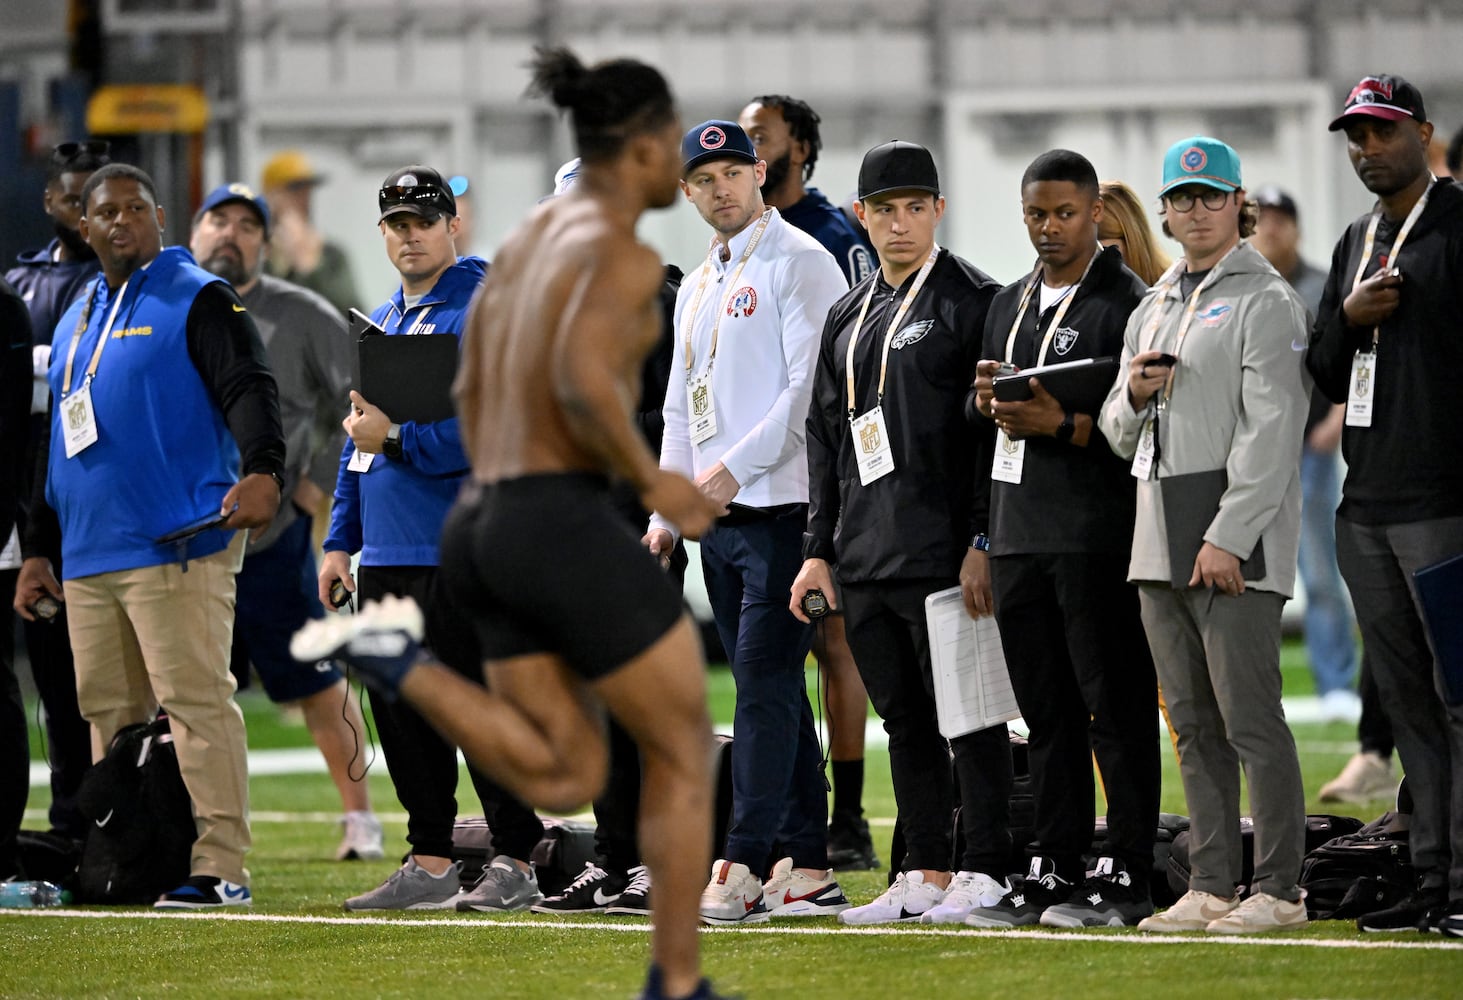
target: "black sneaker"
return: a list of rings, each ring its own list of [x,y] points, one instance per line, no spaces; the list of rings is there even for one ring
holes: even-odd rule
[[[881,866],[873,846],[867,821],[861,817],[846,817],[835,814],[828,827],[827,840],[827,854],[829,866],[833,871],[849,871],[876,870]]]
[[[546,898],[530,907],[531,912],[549,914],[576,914],[602,912],[618,900],[626,885],[626,879],[606,871],[589,861],[584,869],[562,893]]]
[[[1446,905],[1431,912],[1429,922],[1431,931],[1446,936],[1457,938],[1463,938],[1463,900],[1450,900]]]
[[[1427,929],[1429,911],[1447,906],[1447,891],[1444,886],[1418,889],[1390,907],[1360,916],[1356,922],[1358,930],[1366,932],[1391,932],[1421,930]]]
[[[153,906],[158,909],[183,909],[188,910],[213,909],[231,906],[247,906],[253,904],[249,887],[212,876],[193,876],[180,886],[160,896]]]
[[[1051,927],[1073,928],[1097,926],[1129,926],[1152,914],[1154,909],[1147,886],[1136,884],[1120,859],[1105,856],[1100,858],[1084,882],[1065,901],[1048,907],[1040,916],[1040,924]]]
[[[651,876],[644,864],[630,868],[628,874],[628,883],[620,894],[617,900],[603,911],[608,915],[624,915],[647,916],[651,915]]]
[[[1005,928],[1038,924],[1046,909],[1070,898],[1073,883],[1056,876],[1053,863],[1048,859],[1037,856],[1031,859],[1031,867],[1026,875],[1013,875],[1009,877],[1010,891],[994,906],[972,910],[963,921],[966,926],[993,928]]]
[[[649,971],[645,987],[637,1000],[666,1000],[662,982],[663,978],[659,967],[652,965]],[[735,1000],[735,998],[716,992],[708,979],[703,978],[694,992],[685,998],[685,1000]]]

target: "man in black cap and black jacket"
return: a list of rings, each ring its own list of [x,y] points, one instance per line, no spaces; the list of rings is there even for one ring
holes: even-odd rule
[[[1037,835],[1028,872],[1011,878],[1012,892],[992,907],[969,914],[968,925],[1003,927],[1039,923],[1055,926],[1128,925],[1153,912],[1148,883],[1159,798],[1160,775],[1156,734],[1157,680],[1141,622],[1137,591],[1126,579],[1135,515],[1135,482],[1095,425],[1096,404],[1089,410],[1065,406],[1032,377],[1030,400],[1005,402],[994,399],[992,382],[1002,362],[1021,368],[1121,355],[1126,320],[1147,289],[1114,247],[1103,250],[1096,240],[1102,209],[1097,175],[1089,160],[1077,153],[1057,148],[1034,159],[1022,179],[1023,217],[1039,262],[1031,274],[997,294],[987,317],[979,377],[969,400],[981,425],[997,424],[997,460],[981,469],[976,504],[989,495],[989,540],[996,613],[1015,696],[1028,727]],[[1108,802],[1108,842],[1090,878],[1084,875],[1094,829],[1091,757],[1095,752]]]
[[[1362,78],[1329,128],[1346,132],[1348,155],[1364,186],[1379,197],[1376,209],[1352,223],[1337,244],[1306,361],[1320,392],[1347,407],[1341,446],[1348,469],[1337,519],[1337,559],[1351,594],[1374,678],[1390,722],[1414,803],[1409,839],[1419,889],[1394,907],[1358,918],[1361,930],[1432,929],[1463,937],[1463,705],[1444,704],[1441,671],[1427,640],[1412,583],[1412,573],[1463,552],[1463,428],[1453,414],[1463,350],[1457,331],[1463,296],[1463,192],[1450,178],[1434,179],[1427,164],[1432,131],[1419,90],[1397,75]]]
[[[808,423],[810,506],[802,569],[792,587],[791,608],[806,621],[801,601],[810,588],[834,595],[830,565],[837,564],[848,640],[869,694],[887,730],[893,783],[909,851],[890,889],[870,903],[842,912],[840,922],[854,924],[941,919],[940,906],[953,894],[986,906],[999,898],[1010,849],[1007,819],[1011,775],[1007,732],[1000,724],[947,741],[938,730],[924,601],[929,594],[960,584],[971,616],[991,613],[987,553],[971,546],[973,494],[982,436],[964,418],[964,399],[976,372],[986,314],[998,282],[936,244],[934,234],[945,205],[932,155],[922,146],[895,140],[868,151],[860,168],[857,213],[878,252],[881,267],[838,301],[825,322]],[[967,849],[953,873],[950,817],[954,802],[949,755],[953,749]]]

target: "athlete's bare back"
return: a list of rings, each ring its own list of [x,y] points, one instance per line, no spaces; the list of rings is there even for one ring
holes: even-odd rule
[[[632,426],[642,361],[659,337],[662,266],[656,253],[636,239],[632,220],[608,207],[609,201],[585,191],[551,199],[535,209],[502,246],[470,314],[461,371],[455,388],[466,449],[476,480],[487,483],[536,473],[594,469],[622,475],[646,490],[658,464]]]

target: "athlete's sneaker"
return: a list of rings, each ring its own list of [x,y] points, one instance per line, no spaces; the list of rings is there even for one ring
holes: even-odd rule
[[[1067,899],[1072,891],[1072,883],[1056,875],[1054,865],[1049,859],[1037,855],[1031,859],[1030,867],[1025,875],[1013,875],[1008,878],[1010,890],[993,905],[972,909],[962,921],[967,926],[989,928],[1005,928],[1034,925],[1039,923],[1044,912],[1050,907]]]
[[[340,821],[344,829],[343,836],[336,853],[336,860],[374,860],[384,858],[384,843],[382,826],[375,814],[368,810],[347,812]]]
[[[457,897],[455,903],[456,910],[464,912],[513,912],[527,909],[544,900],[532,866],[526,874],[507,855],[499,855],[483,868],[483,873],[474,886]]]
[[[1084,882],[1065,901],[1048,907],[1041,916],[1040,923],[1046,926],[1072,928],[1098,926],[1130,926],[1153,914],[1154,909],[1147,885],[1133,879],[1120,859],[1104,856],[1098,858],[1096,865]]]
[[[618,899],[626,885],[627,879],[606,871],[592,862],[588,862],[583,870],[562,893],[548,897],[530,907],[533,912],[548,914],[575,914],[603,912]]]
[[[1303,898],[1292,901],[1284,900],[1264,892],[1258,892],[1248,897],[1229,913],[1209,923],[1205,929],[1212,934],[1238,935],[1302,928],[1307,922],[1307,913]]]
[[[850,904],[830,870],[825,878],[814,878],[794,869],[792,858],[783,858],[774,867],[772,876],[762,887],[764,901],[769,917],[773,919],[806,916],[830,916],[851,908]]]
[[[414,856],[410,858],[375,889],[346,900],[342,906],[348,911],[434,909],[452,909],[460,890],[460,862],[453,862],[442,875],[433,875],[416,863]]]
[[[1142,919],[1137,926],[1140,931],[1159,933],[1174,933],[1206,930],[1209,925],[1230,913],[1240,905],[1238,898],[1225,898],[1200,890],[1189,889],[1173,906],[1162,912]]]
[[[877,870],[880,866],[871,838],[867,821],[862,817],[834,814],[829,823],[827,835],[827,855],[830,868],[835,871]]]
[[[1345,802],[1362,805],[1375,801],[1391,798],[1397,792],[1398,780],[1393,773],[1391,760],[1373,751],[1361,751],[1351,757],[1336,778],[1323,785],[1318,793],[1321,802]]]
[[[213,876],[194,875],[180,886],[160,896],[153,904],[156,909],[202,910],[234,906],[252,906],[251,890],[246,886]]]
[[[310,621],[292,636],[290,654],[300,662],[311,663],[326,659],[338,659],[350,664],[373,688],[394,699],[405,675],[424,655],[420,643],[424,635],[424,622],[421,610],[412,599],[387,596],[379,602],[367,602],[357,615],[330,615]]]
[[[1004,882],[999,882],[984,873],[967,871],[954,874],[942,901],[920,915],[920,922],[928,924],[960,924],[972,910],[994,906],[1008,893],[1008,885]]]
[[[663,988],[663,976],[658,966],[652,965],[648,974],[646,984],[637,1000],[668,1000]],[[684,1000],[733,1000],[731,998],[716,992],[708,979],[702,978],[695,991],[684,998]]]
[[[615,916],[623,915],[646,916],[651,915],[651,878],[649,870],[643,865],[631,867],[627,873],[628,882],[616,901],[605,910],[605,914]]]
[[[944,900],[946,891],[931,883],[926,882],[922,871],[897,872],[894,883],[882,894],[868,904],[852,907],[839,914],[839,923],[847,925],[864,925],[903,922],[918,922],[925,913]]]
[[[711,878],[700,899],[700,918],[705,924],[730,925],[765,922],[769,917],[764,900],[762,884],[746,865],[718,859],[712,867]]]
[[[1388,908],[1359,916],[1356,922],[1358,930],[1366,932],[1392,932],[1421,930],[1427,925],[1429,913],[1447,904],[1447,887],[1440,887],[1416,890]]]

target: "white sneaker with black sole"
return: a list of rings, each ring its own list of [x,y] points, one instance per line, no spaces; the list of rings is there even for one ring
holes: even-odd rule
[[[765,922],[769,919],[764,899],[762,883],[745,864],[718,859],[713,866],[710,880],[701,895],[699,912],[702,922],[715,925],[735,925]]]

